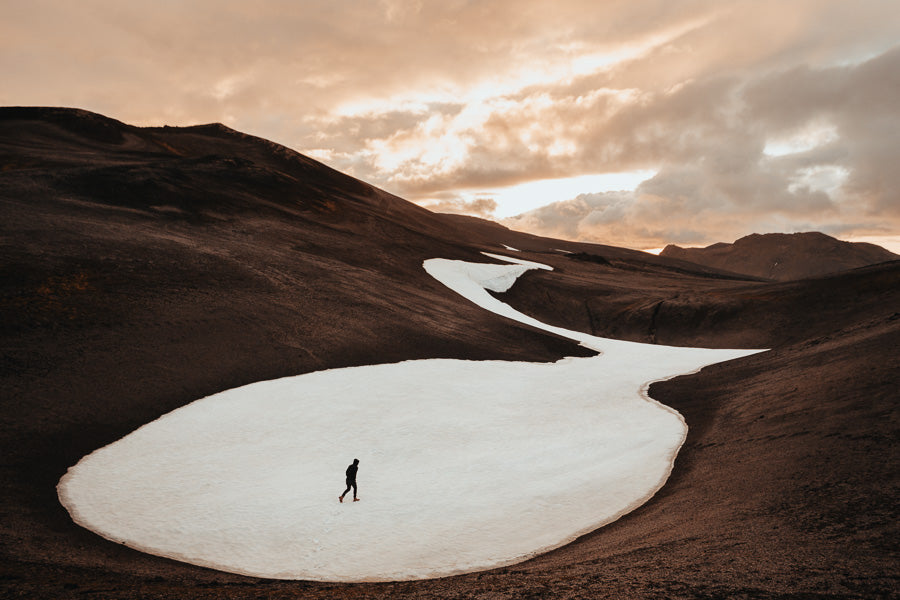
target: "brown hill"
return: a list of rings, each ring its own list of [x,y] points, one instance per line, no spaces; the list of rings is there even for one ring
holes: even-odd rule
[[[185,128],[136,128],[81,110],[0,108],[0,389],[4,390],[0,437],[0,597],[67,598],[332,598],[514,598],[887,597],[897,589],[896,389],[900,383],[900,263],[895,262],[819,279],[773,283],[629,250],[539,238],[476,219],[436,215],[277,145],[216,125]],[[438,580],[391,584],[344,585],[258,580],[157,558],[112,543],[74,525],[56,499],[55,482],[80,457],[170,410],[206,395],[250,382],[327,368],[430,357],[548,361],[584,352],[579,346],[475,308],[425,275],[420,262],[432,256],[484,261],[481,250],[504,253],[503,244],[517,248],[521,257],[550,264],[556,271],[528,273],[504,298],[541,319],[614,337],[667,343],[778,348],[652,386],[653,396],[683,412],[691,430],[667,486],[640,510],[563,548],[516,566]]]
[[[781,281],[813,277],[899,259],[899,256],[879,246],[867,243],[842,241],[818,232],[789,234],[754,234],[741,238],[732,244],[719,243],[703,248],[684,248],[674,245],[665,246],[660,255],[737,273]]]

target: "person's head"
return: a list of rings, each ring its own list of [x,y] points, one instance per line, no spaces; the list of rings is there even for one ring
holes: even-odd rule
[[[359,460],[355,458],[353,461],[354,466],[355,465],[359,463]]]

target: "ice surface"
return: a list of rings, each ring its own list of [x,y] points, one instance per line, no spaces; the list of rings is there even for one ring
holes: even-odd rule
[[[553,364],[493,361],[427,360],[324,371],[247,385],[202,399],[170,413],[80,460],[59,482],[59,497],[76,522],[107,538],[153,554],[222,570],[262,577],[335,581],[398,580],[436,577],[514,563],[563,544],[636,508],[663,485],[687,429],[678,413],[642,396],[646,383],[754,351],[673,348],[607,340],[545,325],[510,308],[484,290],[505,291],[523,271],[544,266],[499,256],[515,264],[475,264],[439,259],[425,261],[425,270],[458,293],[491,311],[572,338],[603,353],[593,358],[568,358]],[[344,486],[344,468],[359,457],[359,503],[336,501]]]

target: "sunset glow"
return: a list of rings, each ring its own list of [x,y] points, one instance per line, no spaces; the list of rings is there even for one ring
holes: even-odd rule
[[[471,205],[481,199],[488,199],[497,204],[492,214],[499,219],[512,217],[526,211],[577,196],[583,189],[591,189],[604,192],[623,190],[633,191],[641,182],[654,175],[652,171],[635,171],[622,173],[605,173],[557,179],[547,179],[525,182],[506,187],[458,192],[464,205]],[[452,212],[453,205],[437,200],[426,200],[420,203],[425,207]]]
[[[495,219],[531,232],[640,248],[657,248],[671,242],[694,245],[733,240],[751,232],[819,230],[844,239],[895,239],[900,233],[900,174],[893,164],[900,153],[900,78],[900,7],[878,0],[712,1],[600,3],[577,0],[461,3],[266,0],[252,4],[202,1],[177,6],[92,0],[76,3],[45,1],[7,3],[0,32],[1,105],[77,106],[138,125],[181,125],[216,122],[284,144],[423,206]]]

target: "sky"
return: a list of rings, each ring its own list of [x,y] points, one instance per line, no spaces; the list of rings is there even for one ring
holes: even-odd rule
[[[666,245],[700,246],[757,233],[819,230],[845,240],[872,241],[900,253],[900,83],[900,5],[894,0],[540,0],[414,0],[100,1],[0,0],[0,105],[69,106],[92,110],[134,125],[186,125],[215,122],[280,143],[432,210],[471,214],[497,220],[512,228],[552,236],[648,250]]]

